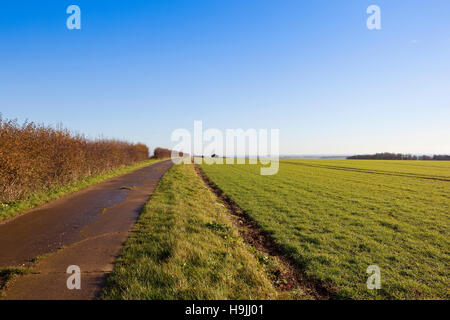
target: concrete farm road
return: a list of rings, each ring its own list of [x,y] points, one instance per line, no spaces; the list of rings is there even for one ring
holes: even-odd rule
[[[145,204],[149,199],[163,175],[172,165],[172,160],[167,160],[150,165],[90,187],[36,208],[25,214],[0,226],[0,268],[32,265],[32,272],[18,277],[8,286],[3,299],[93,299],[98,296],[108,273],[112,271],[113,264]],[[70,265],[79,266],[81,271],[81,289],[68,289],[66,283],[70,275],[65,272]]]

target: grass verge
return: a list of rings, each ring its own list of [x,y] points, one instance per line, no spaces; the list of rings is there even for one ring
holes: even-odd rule
[[[126,166],[101,175],[92,176],[70,185],[60,187],[34,194],[23,200],[13,201],[6,203],[0,203],[0,223],[15,216],[44,203],[54,200],[68,194],[102,182],[110,178],[125,174],[142,167],[152,164],[162,160],[150,159],[130,166]]]
[[[179,299],[272,299],[277,297],[278,293],[266,275],[263,265],[259,263],[255,255],[250,252],[230,220],[226,208],[215,197],[196,174],[192,165],[178,165],[171,168],[162,179],[152,197],[144,209],[117,261],[114,270],[108,278],[101,299],[160,299],[164,300]]]
[[[260,227],[258,223],[239,207],[237,203],[230,198],[208,178],[204,172],[196,165],[195,169],[204,182],[217,197],[227,207],[230,217],[238,229],[240,235],[248,245],[249,249],[254,253],[257,258],[264,266],[267,274],[274,285],[280,292],[280,299],[291,300],[329,299],[334,297],[333,288],[326,287],[321,283],[316,281],[312,281],[298,268],[295,260],[290,256],[284,253],[283,248],[278,245],[269,233]]]
[[[14,279],[17,275],[21,275],[26,273],[27,272],[27,268],[15,267],[8,267],[6,268],[0,268],[0,297],[2,297],[4,293],[4,291],[7,287],[8,283]]]

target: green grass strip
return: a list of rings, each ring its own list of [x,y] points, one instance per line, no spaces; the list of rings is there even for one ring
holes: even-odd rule
[[[160,182],[151,199],[144,209],[117,261],[114,270],[108,279],[102,295],[103,299],[264,299],[276,298],[277,293],[265,273],[262,266],[248,249],[229,219],[227,210],[208,189],[196,174],[192,165],[176,165],[169,170]]]

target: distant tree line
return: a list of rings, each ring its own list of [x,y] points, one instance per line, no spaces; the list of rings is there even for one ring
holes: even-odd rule
[[[172,156],[172,150],[158,147],[154,151],[154,158],[160,159],[169,158]],[[182,152],[178,152],[179,156],[182,157],[183,157],[184,153]],[[176,150],[175,152],[177,152]]]
[[[446,161],[450,161],[450,155],[435,155],[431,156],[425,155],[419,155],[421,156],[416,155],[396,153],[377,153],[373,155],[358,155],[347,157],[347,159],[353,159],[376,160],[425,160]]]

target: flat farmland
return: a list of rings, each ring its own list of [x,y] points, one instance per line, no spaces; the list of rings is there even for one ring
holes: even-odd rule
[[[267,231],[311,281],[318,281],[326,285],[337,298],[368,299],[449,299],[450,275],[449,236],[450,218],[450,162],[411,161],[341,160],[317,160],[288,159],[281,160],[278,175],[261,177],[258,165],[201,165],[202,169],[211,180]],[[369,265],[378,265],[381,271],[381,290],[368,290],[366,282],[369,275],[366,271]]]

